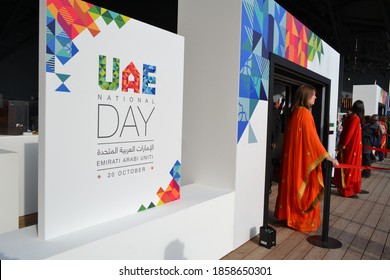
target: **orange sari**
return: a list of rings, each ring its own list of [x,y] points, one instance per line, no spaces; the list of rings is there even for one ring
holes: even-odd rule
[[[280,183],[279,181],[278,195],[276,203],[274,216],[280,220],[286,220],[288,226],[299,231],[315,231],[320,225],[320,202],[324,189],[321,162],[329,155],[319,139],[312,114],[308,109],[301,107],[294,110],[286,131],[285,130]]]
[[[362,166],[362,131],[359,117],[354,114],[345,119],[343,125],[343,129],[340,135],[340,139],[338,145],[341,149],[337,156],[339,163],[348,164],[358,166]],[[361,169],[348,169],[335,168],[334,183],[338,188],[338,192],[343,196],[351,196],[355,194],[359,194],[361,191]]]

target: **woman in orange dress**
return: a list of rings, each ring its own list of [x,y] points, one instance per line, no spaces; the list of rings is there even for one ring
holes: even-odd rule
[[[352,114],[345,119],[342,134],[341,132],[339,143],[336,149],[338,153],[337,158],[340,163],[358,166],[362,166],[362,129],[361,125],[364,121],[364,104],[360,99],[354,102],[352,109]],[[361,192],[361,169],[353,168],[341,168],[335,170],[334,178],[334,182],[340,195],[346,197],[357,198],[359,193]]]
[[[380,121],[381,132],[382,136],[381,137],[381,141],[380,148],[382,149],[386,149],[388,129],[387,124],[387,119],[385,115],[381,115],[380,118],[379,123]],[[382,151],[378,151],[378,155],[379,159],[378,160],[379,162],[383,162],[384,161],[384,157],[387,157],[387,153]]]
[[[276,203],[274,216],[280,220],[286,220],[288,226],[297,230],[305,232],[314,231],[320,226],[320,202],[324,189],[321,162],[325,159],[331,161],[334,166],[338,165],[338,161],[330,156],[322,144],[317,133],[313,117],[310,110],[316,99],[316,89],[309,85],[302,85],[298,89],[294,97],[294,101],[288,121],[288,126],[285,132],[282,159],[281,176],[278,188],[278,195]]]

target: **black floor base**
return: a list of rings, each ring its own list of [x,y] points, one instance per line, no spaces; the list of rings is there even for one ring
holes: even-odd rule
[[[368,194],[369,192],[365,190],[361,190],[360,194]]]
[[[307,241],[313,245],[324,248],[335,249],[340,248],[342,247],[342,243],[336,239],[334,239],[330,237],[328,237],[328,241],[326,242],[325,243],[322,239],[322,236],[316,235],[314,236],[309,236],[307,239]]]

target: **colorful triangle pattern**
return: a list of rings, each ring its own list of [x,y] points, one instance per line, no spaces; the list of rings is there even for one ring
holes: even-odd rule
[[[164,189],[160,187],[156,193],[156,194],[159,199],[157,203],[157,204],[150,202],[149,206],[147,207],[146,208],[143,204],[139,207],[138,212],[142,211],[158,206],[163,205],[172,201],[180,199],[180,192],[181,170],[181,163],[177,160],[169,172],[172,177],[172,179],[167,187]]]
[[[61,74],[57,73],[56,75],[60,80],[62,82],[60,86],[56,89],[56,91],[61,92],[70,92],[70,91],[66,85],[65,86],[65,81],[71,76],[66,74]]]
[[[121,29],[130,19],[130,18],[112,11],[108,10],[80,0],[47,0],[46,21],[46,72],[51,73],[56,73],[55,64],[57,60],[64,65],[76,55],[80,51],[73,41],[77,36],[87,29],[93,37],[99,36],[100,30],[95,22],[100,16],[107,25],[113,22]],[[55,91],[71,92],[63,82]]]
[[[237,144],[241,141],[243,134],[247,135],[246,143],[257,143],[256,132],[251,125],[253,113],[255,111],[260,100],[268,101],[269,92],[269,62],[270,52],[289,60],[299,65],[307,68],[308,61],[313,61],[317,55],[320,63],[324,52],[322,42],[320,38],[273,0],[242,0],[242,8],[240,64],[240,73],[238,111],[238,121]]]

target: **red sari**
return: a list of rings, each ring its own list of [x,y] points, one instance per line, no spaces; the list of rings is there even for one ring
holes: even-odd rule
[[[386,122],[380,121],[380,122],[385,128],[385,133],[383,133],[381,140],[381,148],[384,149],[386,148],[386,140],[387,138],[388,130]]]
[[[362,131],[359,117],[354,114],[345,119],[343,125],[343,129],[340,136],[339,145],[338,143],[339,151],[337,158],[340,164],[348,164],[358,166],[362,166]],[[336,167],[334,177],[334,183],[337,187],[340,194],[346,197],[361,193],[361,169],[353,168],[349,168],[345,169]]]
[[[321,162],[329,155],[319,139],[312,114],[307,108],[301,107],[294,110],[290,119],[284,138],[282,157],[281,177],[279,182],[278,195],[276,203],[274,216],[280,220],[286,220],[288,226],[299,231],[315,231],[320,225],[320,202],[324,189]]]

